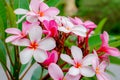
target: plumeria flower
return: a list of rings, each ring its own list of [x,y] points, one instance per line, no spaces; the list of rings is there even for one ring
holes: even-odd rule
[[[48,58],[42,63],[44,66],[48,66],[52,63],[56,63],[58,60],[58,55],[57,51],[53,50],[52,52],[47,52]]]
[[[98,53],[105,52],[107,56],[108,55],[115,56],[120,56],[120,52],[117,48],[111,47],[110,47],[108,43],[109,39],[109,36],[107,32],[105,31],[104,30],[103,34],[100,35],[101,41],[102,39],[102,44],[100,48],[97,52]]]
[[[23,41],[19,42],[17,42],[18,45],[27,46],[27,48],[23,49],[20,53],[20,59],[22,64],[25,64],[29,62],[32,57],[33,56],[36,61],[40,63],[44,62],[48,57],[46,51],[51,50],[54,48],[55,48],[56,44],[55,45],[55,40],[54,39],[49,37],[50,38],[47,38],[41,39],[42,35],[42,30],[40,26],[33,26],[29,31],[29,36],[30,40],[28,39],[24,39]]]
[[[56,16],[58,13],[59,15],[59,10],[57,8],[53,7],[47,7],[49,6],[42,1],[44,0],[31,0],[29,7],[30,10],[26,10],[26,9],[19,8],[14,11],[15,13],[16,14],[21,15],[25,15],[20,18],[22,19],[19,19],[17,23],[21,22],[26,16],[27,21],[31,22],[35,22],[39,20],[38,19],[41,21],[46,20],[44,19],[49,19],[49,17]]]
[[[73,46],[71,47],[71,51],[73,58],[72,60],[69,55],[65,54],[61,54],[61,59],[70,64],[73,65],[69,70],[68,74],[69,72],[69,74],[74,76],[80,74],[78,75],[82,75],[86,77],[90,77],[94,76],[95,73],[91,67],[87,65],[91,65],[92,63],[92,62],[96,56],[94,54],[90,54],[86,56],[82,59],[83,55],[81,49],[75,46]]]
[[[95,59],[92,63],[92,66],[95,72],[98,79],[99,80],[111,80],[108,74],[104,72],[106,71],[105,70],[108,64],[104,61],[101,62],[101,64],[97,55]],[[96,54],[96,51],[93,52]]]
[[[79,18],[77,17],[73,18],[70,18],[70,20],[74,23],[72,24],[78,25],[82,25],[88,29],[92,28],[96,28],[98,26],[93,22],[88,20],[84,22]]]
[[[22,31],[18,30],[20,29],[14,28],[9,28],[5,30],[6,33],[13,34],[13,35],[8,37],[5,41],[6,42],[13,42],[11,43],[15,45],[16,40],[17,42],[22,39],[26,38],[26,37],[28,33],[29,28],[33,25],[39,25],[38,21],[37,23],[32,23],[32,24],[26,21],[26,23],[25,21],[22,25]]]
[[[54,37],[58,35],[58,26],[56,22],[54,21],[56,20],[49,20],[51,21],[44,20],[43,23],[46,30],[43,30],[43,32],[45,35],[46,33],[48,37]]]
[[[70,32],[80,36],[85,37],[86,35],[86,31],[87,33],[86,27],[85,29],[82,25],[76,26],[68,19],[70,18],[64,17],[60,17],[59,21],[57,21],[59,26],[58,29],[58,30],[66,33],[70,33]]]
[[[61,69],[57,64],[53,63],[51,63],[48,68],[48,71],[50,75],[53,79],[54,80],[79,80],[80,78],[80,76],[79,75],[75,76],[69,75],[70,74],[66,73],[65,77]]]

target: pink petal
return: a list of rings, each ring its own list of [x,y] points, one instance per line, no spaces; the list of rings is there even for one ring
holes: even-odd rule
[[[74,18],[69,18],[74,25],[82,25],[83,23],[83,22],[80,18],[76,17]]]
[[[40,41],[42,36],[42,28],[39,26],[35,26],[31,27],[31,29],[29,31],[29,36],[31,41]]]
[[[97,57],[96,59],[92,61],[92,66],[95,71],[98,66],[99,64],[99,59]]]
[[[44,15],[49,16],[55,16],[59,14],[59,10],[58,9],[54,7],[52,7],[48,8],[48,9],[44,11]]]
[[[43,2],[41,2],[40,5],[40,12],[43,12],[49,8],[48,5]]]
[[[49,21],[45,20],[43,22],[45,29],[49,30]]]
[[[32,11],[36,13],[39,12],[39,8],[40,4],[43,0],[31,0],[29,8],[30,8],[30,11]]]
[[[99,66],[100,70],[104,72],[107,66],[108,66],[107,62],[103,61],[102,61]]]
[[[5,41],[6,43],[11,42],[19,38],[19,36],[17,35],[13,35],[15,36],[9,36],[8,39],[7,37]]]
[[[120,52],[117,48],[109,47],[108,47],[106,51],[107,54],[113,56],[120,56]]]
[[[95,75],[95,74],[94,70],[90,67],[84,67],[80,68],[80,70],[81,75],[82,75],[86,77],[91,77]]]
[[[25,39],[19,39],[12,42],[12,44],[19,46],[29,46],[30,45],[30,41],[29,40],[24,38]]]
[[[84,24],[85,27],[88,28],[96,28],[97,26],[94,22],[90,21],[85,21]]]
[[[73,66],[73,67],[70,68],[68,72],[70,75],[75,76],[79,75],[80,73],[80,69]]]
[[[21,32],[19,29],[15,28],[7,28],[5,31],[6,33],[19,35]]]
[[[28,48],[25,48],[24,50],[20,52],[20,60],[22,64],[25,64],[29,62],[32,57],[33,54],[33,50]]]
[[[109,37],[108,33],[105,31],[104,30],[103,34],[100,35],[100,37],[102,41],[102,47],[103,45],[107,46],[108,45]]]
[[[62,60],[72,65],[74,65],[74,63],[70,56],[66,54],[61,54],[60,56]]]
[[[94,60],[96,60],[96,55],[92,54],[88,54],[88,55],[84,57],[82,64],[85,66],[91,65]]]
[[[19,15],[25,14],[29,13],[27,12],[29,11],[21,8],[19,8],[15,10],[14,13],[17,14],[21,14]]]
[[[63,72],[62,71],[58,65],[54,63],[51,63],[48,68],[48,71],[51,77],[55,80],[62,80],[63,76]]]
[[[101,73],[96,75],[98,79],[99,80],[111,80],[109,76],[109,75],[104,72]]]
[[[28,22],[33,23],[38,21],[38,17],[36,16],[27,16],[26,19]]]
[[[33,55],[35,60],[40,63],[44,62],[47,58],[48,57],[45,51],[40,49],[36,49],[35,51],[34,49],[34,54]]]
[[[45,50],[51,50],[55,48],[56,46],[55,40],[52,38],[46,38],[42,40],[41,40],[39,44],[39,48]]]
[[[76,46],[72,46],[71,48],[71,52],[73,57],[75,61],[80,62],[83,56],[83,54],[81,50],[81,49]]]
[[[66,80],[79,80],[81,76],[82,75],[73,76],[68,73],[67,72],[64,78]]]

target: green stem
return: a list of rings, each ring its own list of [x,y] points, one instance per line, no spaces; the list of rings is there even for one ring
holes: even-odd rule
[[[19,55],[19,51],[18,46],[15,46],[15,64],[13,68],[14,70],[13,74],[14,78],[14,80],[19,80],[19,74],[21,66]]]
[[[44,72],[44,68],[42,67],[41,66],[42,70],[40,76],[40,80],[42,80],[43,72]]]
[[[12,59],[10,55],[10,53],[7,45],[4,41],[4,43],[6,50],[8,56],[10,61],[11,65],[14,66]]]

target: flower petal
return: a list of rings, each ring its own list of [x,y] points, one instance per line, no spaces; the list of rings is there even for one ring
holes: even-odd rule
[[[79,75],[80,73],[80,69],[73,66],[73,67],[70,68],[68,72],[70,75],[75,76]]]
[[[104,72],[107,66],[108,66],[107,62],[103,61],[102,61],[99,66],[100,70]]]
[[[63,25],[62,27],[58,27],[58,30],[61,31],[62,31],[66,33],[70,33],[71,31],[72,30],[67,30]]]
[[[6,38],[5,42],[7,43],[15,40],[19,38],[19,36],[18,35],[14,35],[12,36],[8,36],[10,37]]]
[[[87,32],[86,28],[85,28],[82,26],[76,26],[72,28],[72,32],[77,35],[81,36],[86,37],[86,32]]]
[[[17,23],[17,24],[21,22],[27,15],[22,16],[16,23]]]
[[[29,31],[29,36],[31,41],[40,41],[41,40],[42,32],[42,28],[40,26],[36,26],[36,25],[32,27],[31,28]]]
[[[27,16],[26,19],[28,22],[33,23],[38,21],[38,17],[36,16]]]
[[[116,48],[112,47],[108,47],[106,50],[106,52],[108,55],[115,56],[120,56],[120,51]]]
[[[62,60],[72,65],[74,65],[74,63],[70,56],[66,54],[61,54],[60,57]]]
[[[17,14],[21,14],[19,15],[25,14],[29,13],[27,12],[29,11],[21,8],[19,8],[15,10],[14,13]]]
[[[7,28],[5,31],[6,33],[19,35],[21,32],[19,29],[15,28]]]
[[[47,58],[48,57],[45,51],[44,50],[36,49],[35,51],[34,49],[34,54],[33,55],[35,60],[40,63],[44,62]]]
[[[24,50],[20,52],[20,60],[22,64],[25,64],[29,62],[32,57],[33,51],[32,49],[26,48]]]
[[[108,74],[104,72],[101,73],[96,75],[98,79],[99,80],[111,80]]]
[[[83,76],[87,77],[91,77],[95,75],[95,74],[94,70],[90,67],[82,67],[81,69],[80,67],[80,72]]]
[[[58,65],[54,63],[51,63],[48,68],[48,71],[51,77],[55,80],[62,80],[63,76],[63,72],[62,71]]]
[[[73,57],[75,61],[80,62],[83,56],[83,54],[81,50],[81,49],[76,46],[72,46],[71,48],[71,52]]]
[[[68,73],[67,72],[64,78],[66,80],[79,80],[81,76],[80,74],[76,76],[73,76]]]
[[[29,40],[24,38],[25,39],[19,39],[12,42],[12,44],[19,46],[29,46],[30,42]]]
[[[44,15],[49,16],[55,16],[59,14],[59,10],[58,9],[54,7],[51,7],[47,9],[44,13]]]
[[[88,55],[84,57],[83,62],[82,62],[84,66],[86,66],[91,65],[94,60],[96,60],[95,57],[96,59],[96,55],[92,54],[88,54]]]
[[[40,4],[43,0],[31,0],[29,8],[30,8],[30,11],[37,12],[35,13],[39,12],[39,8]]]
[[[49,8],[48,5],[43,2],[42,3],[41,1],[40,5],[39,9],[40,7],[40,12],[43,12]]]
[[[56,44],[54,39],[49,37],[50,38],[46,38],[40,41],[39,46],[40,49],[46,50],[50,50],[56,47]]]

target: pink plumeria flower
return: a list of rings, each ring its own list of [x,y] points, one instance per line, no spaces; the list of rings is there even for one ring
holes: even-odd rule
[[[74,18],[70,18],[70,20],[74,23],[72,24],[78,25],[82,25],[88,29],[92,28],[96,28],[97,26],[94,22],[90,21],[87,21],[83,22],[80,18],[76,17]]]
[[[117,48],[111,47],[110,47],[108,43],[109,39],[109,36],[107,32],[105,31],[104,30],[103,34],[100,35],[101,41],[102,39],[102,44],[100,48],[97,52],[98,53],[104,52],[108,55],[115,56],[120,56],[120,52]]]
[[[48,37],[54,37],[58,35],[58,26],[56,22],[54,21],[56,20],[49,20],[51,21],[44,20],[43,23],[46,30],[43,30],[43,32],[45,35],[46,33]]]
[[[34,24],[28,23],[27,21],[23,23],[22,26],[22,31],[18,30],[20,29],[14,28],[9,28],[5,30],[6,33],[13,34],[13,35],[8,37],[5,41],[6,42],[13,42],[11,43],[15,45],[15,42],[22,39],[26,38],[28,33],[29,28],[33,25],[38,25],[40,23],[32,23]]]
[[[42,1],[44,0],[31,0],[30,5],[29,7],[30,11],[25,9],[19,8],[14,11],[16,13],[14,14],[23,15],[25,16],[21,17],[21,19],[19,19],[17,23],[21,22],[26,16],[27,21],[31,22],[35,22],[39,20],[38,19],[41,21],[46,20],[44,19],[49,19],[49,17],[56,16],[58,13],[59,15],[59,10],[57,8],[53,7],[47,7],[49,6]]]
[[[57,21],[59,26],[58,29],[58,30],[63,32],[66,33],[73,33],[80,36],[85,37],[86,35],[86,31],[87,33],[86,27],[85,29],[82,25],[78,26],[76,26],[68,19],[70,18],[64,17],[59,17],[61,18]]]
[[[53,63],[51,63],[48,68],[48,71],[50,75],[53,79],[54,80],[79,80],[80,78],[80,76],[79,75],[75,76],[72,76],[67,73],[66,73],[65,77],[61,69],[57,64]]]
[[[48,66],[52,63],[56,63],[58,60],[58,55],[57,51],[53,50],[52,52],[47,52],[48,57],[42,64],[47,67]]]
[[[55,40],[54,39],[49,37],[50,38],[47,38],[41,39],[42,35],[42,28],[39,26],[33,26],[29,31],[29,35],[30,41],[29,39],[25,39],[20,42],[16,42],[19,47],[19,45],[26,46],[28,47],[24,49],[20,52],[20,59],[22,64],[26,64],[27,63],[31,60],[32,56],[33,56],[36,61],[40,63],[44,62],[48,57],[46,51],[51,50],[54,48],[55,48],[56,44],[55,45]]]
[[[92,62],[92,66],[96,74],[96,76],[98,79],[99,80],[111,80],[108,74],[104,72],[106,71],[105,70],[108,64],[104,61],[103,60],[100,64],[99,60],[98,55],[95,60]]]
[[[61,54],[60,58],[61,56],[61,59],[70,64],[73,65],[69,70],[68,74],[69,72],[69,74],[74,76],[80,74],[78,75],[82,75],[86,77],[90,77],[94,76],[95,73],[91,67],[87,65],[91,65],[92,63],[92,62],[96,56],[94,54],[90,54],[86,56],[82,59],[83,55],[82,51],[81,50],[81,49],[76,46],[72,46],[71,49],[71,51],[73,58],[72,60],[71,57],[69,55],[65,54]]]

